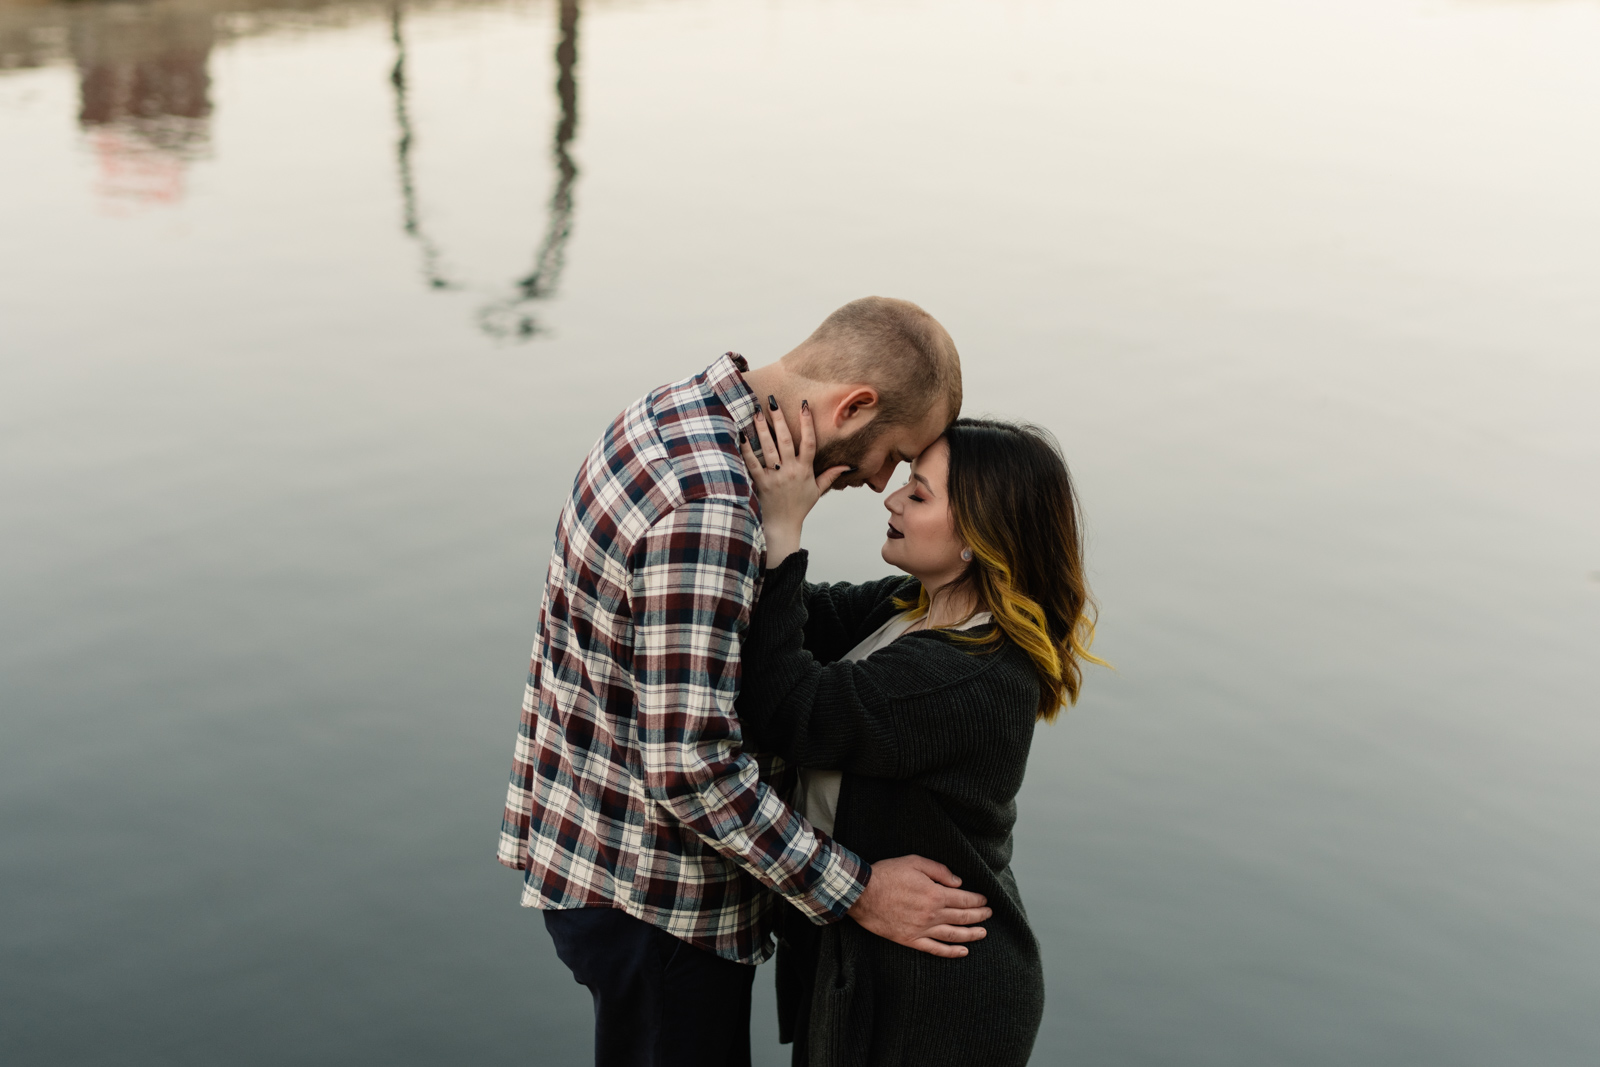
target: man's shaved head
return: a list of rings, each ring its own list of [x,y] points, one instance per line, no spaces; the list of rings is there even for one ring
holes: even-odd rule
[[[952,422],[961,412],[962,390],[959,357],[951,337],[931,315],[915,304],[904,300],[874,296],[853,301],[831,313],[804,343],[783,358],[787,370],[812,381],[836,383],[860,383],[872,386],[879,394],[875,433],[894,427],[923,423],[936,408],[942,407],[944,423]]]

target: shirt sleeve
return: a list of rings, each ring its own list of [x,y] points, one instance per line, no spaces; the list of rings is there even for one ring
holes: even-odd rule
[[[638,543],[630,559],[637,728],[647,795],[722,855],[734,861],[819,924],[842,918],[865,887],[870,872],[856,855],[815,830],[760,779],[755,758],[744,752],[735,703],[739,693],[741,636],[754,603],[761,561],[755,517],[740,502],[713,499],[684,504],[657,521]]]

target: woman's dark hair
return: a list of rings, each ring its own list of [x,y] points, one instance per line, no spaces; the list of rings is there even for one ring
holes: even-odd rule
[[[1042,686],[1038,717],[1052,722],[1064,705],[1075,702],[1081,687],[1083,661],[1106,665],[1089,651],[1094,638],[1095,606],[1085,581],[1079,508],[1068,468],[1052,436],[1037,426],[996,420],[963,418],[953,423],[942,436],[949,446],[948,496],[957,535],[974,556],[960,582],[971,586],[982,610],[990,611],[997,627],[983,636],[955,635],[957,639],[988,647],[998,646],[1003,634],[1029,654]],[[924,590],[917,607],[925,611],[929,604]]]

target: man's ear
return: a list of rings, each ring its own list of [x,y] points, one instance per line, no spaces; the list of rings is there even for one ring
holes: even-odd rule
[[[834,410],[834,421],[837,428],[844,429],[847,423],[857,419],[865,421],[875,414],[879,401],[879,392],[869,385],[852,386],[838,401]]]

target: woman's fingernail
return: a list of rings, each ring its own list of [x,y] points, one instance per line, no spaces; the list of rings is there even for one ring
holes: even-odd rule
[[[808,411],[808,400],[803,399],[801,407],[803,411]]]

